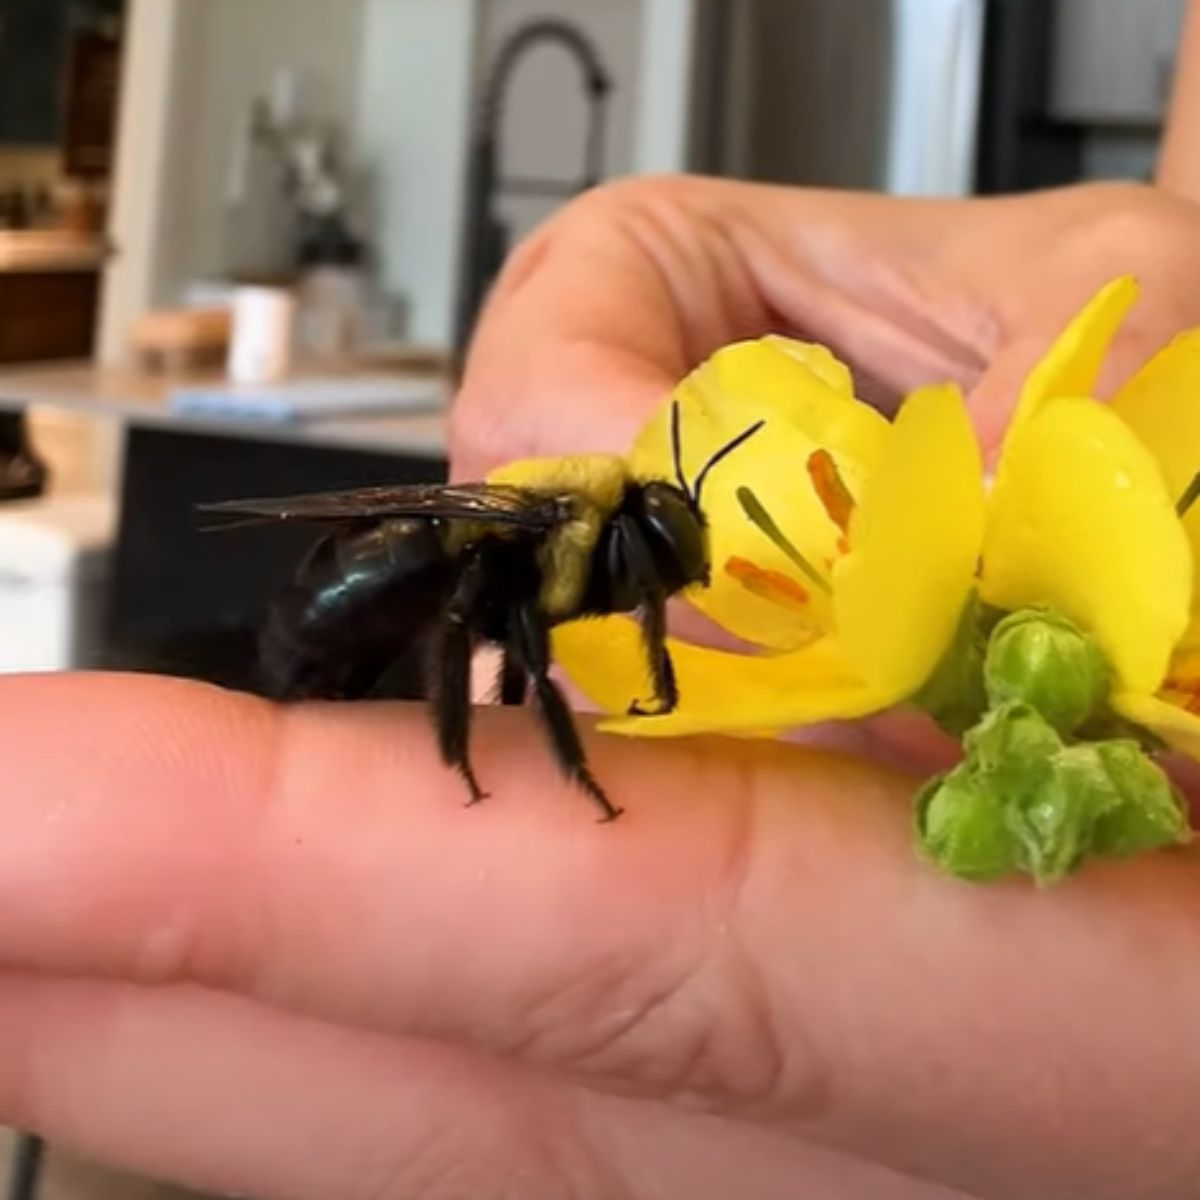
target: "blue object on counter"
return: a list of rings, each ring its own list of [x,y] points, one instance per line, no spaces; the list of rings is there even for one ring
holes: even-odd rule
[[[358,415],[394,415],[437,411],[445,405],[445,388],[441,380],[426,378],[363,377],[344,379],[294,379],[279,384],[259,385],[220,384],[176,388],[168,396],[168,406],[173,413],[206,418],[230,418],[274,422],[319,420]]]

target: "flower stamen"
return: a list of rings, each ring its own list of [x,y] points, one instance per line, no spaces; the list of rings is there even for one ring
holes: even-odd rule
[[[809,594],[798,582],[779,572],[760,567],[746,559],[734,556],[725,563],[724,572],[744,587],[753,595],[805,614],[809,612]]]
[[[856,502],[844,481],[836,462],[828,450],[822,448],[812,452],[807,461],[807,469],[816,494],[830,519],[844,535],[848,533],[850,521]]]
[[[1200,471],[1192,479],[1176,506],[1177,515],[1182,519],[1200,498]]]

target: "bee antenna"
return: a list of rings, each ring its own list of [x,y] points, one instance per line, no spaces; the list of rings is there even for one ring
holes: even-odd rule
[[[764,427],[766,420],[761,420],[747,429],[715,453],[697,476],[692,494],[692,502],[699,509],[702,489],[709,474],[717,465],[741,446]]]
[[[677,398],[672,400],[671,428],[672,448],[674,467],[677,481],[680,488],[687,496],[691,497],[691,490],[688,485],[683,467],[680,405]]]

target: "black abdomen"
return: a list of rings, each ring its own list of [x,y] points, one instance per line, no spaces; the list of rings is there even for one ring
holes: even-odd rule
[[[424,662],[420,660],[425,637],[443,609],[452,581],[452,569],[435,522],[393,519],[360,532],[341,532],[322,539],[271,608],[260,641],[260,666],[265,691],[275,699],[352,699],[372,693],[386,673],[390,680],[389,694],[417,698],[423,694]]]

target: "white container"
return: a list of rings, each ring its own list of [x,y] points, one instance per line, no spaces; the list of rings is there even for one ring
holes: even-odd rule
[[[362,272],[356,267],[318,266],[309,270],[300,289],[298,315],[298,340],[306,359],[317,363],[337,365],[352,359],[366,339],[366,284]]]
[[[230,377],[235,383],[258,384],[279,382],[287,376],[291,368],[296,314],[296,299],[288,289],[261,287],[241,287],[235,292],[232,307],[232,328],[228,367]]]
[[[91,668],[100,661],[105,599],[118,506],[113,495],[82,493],[0,505],[0,674],[38,673]]]

